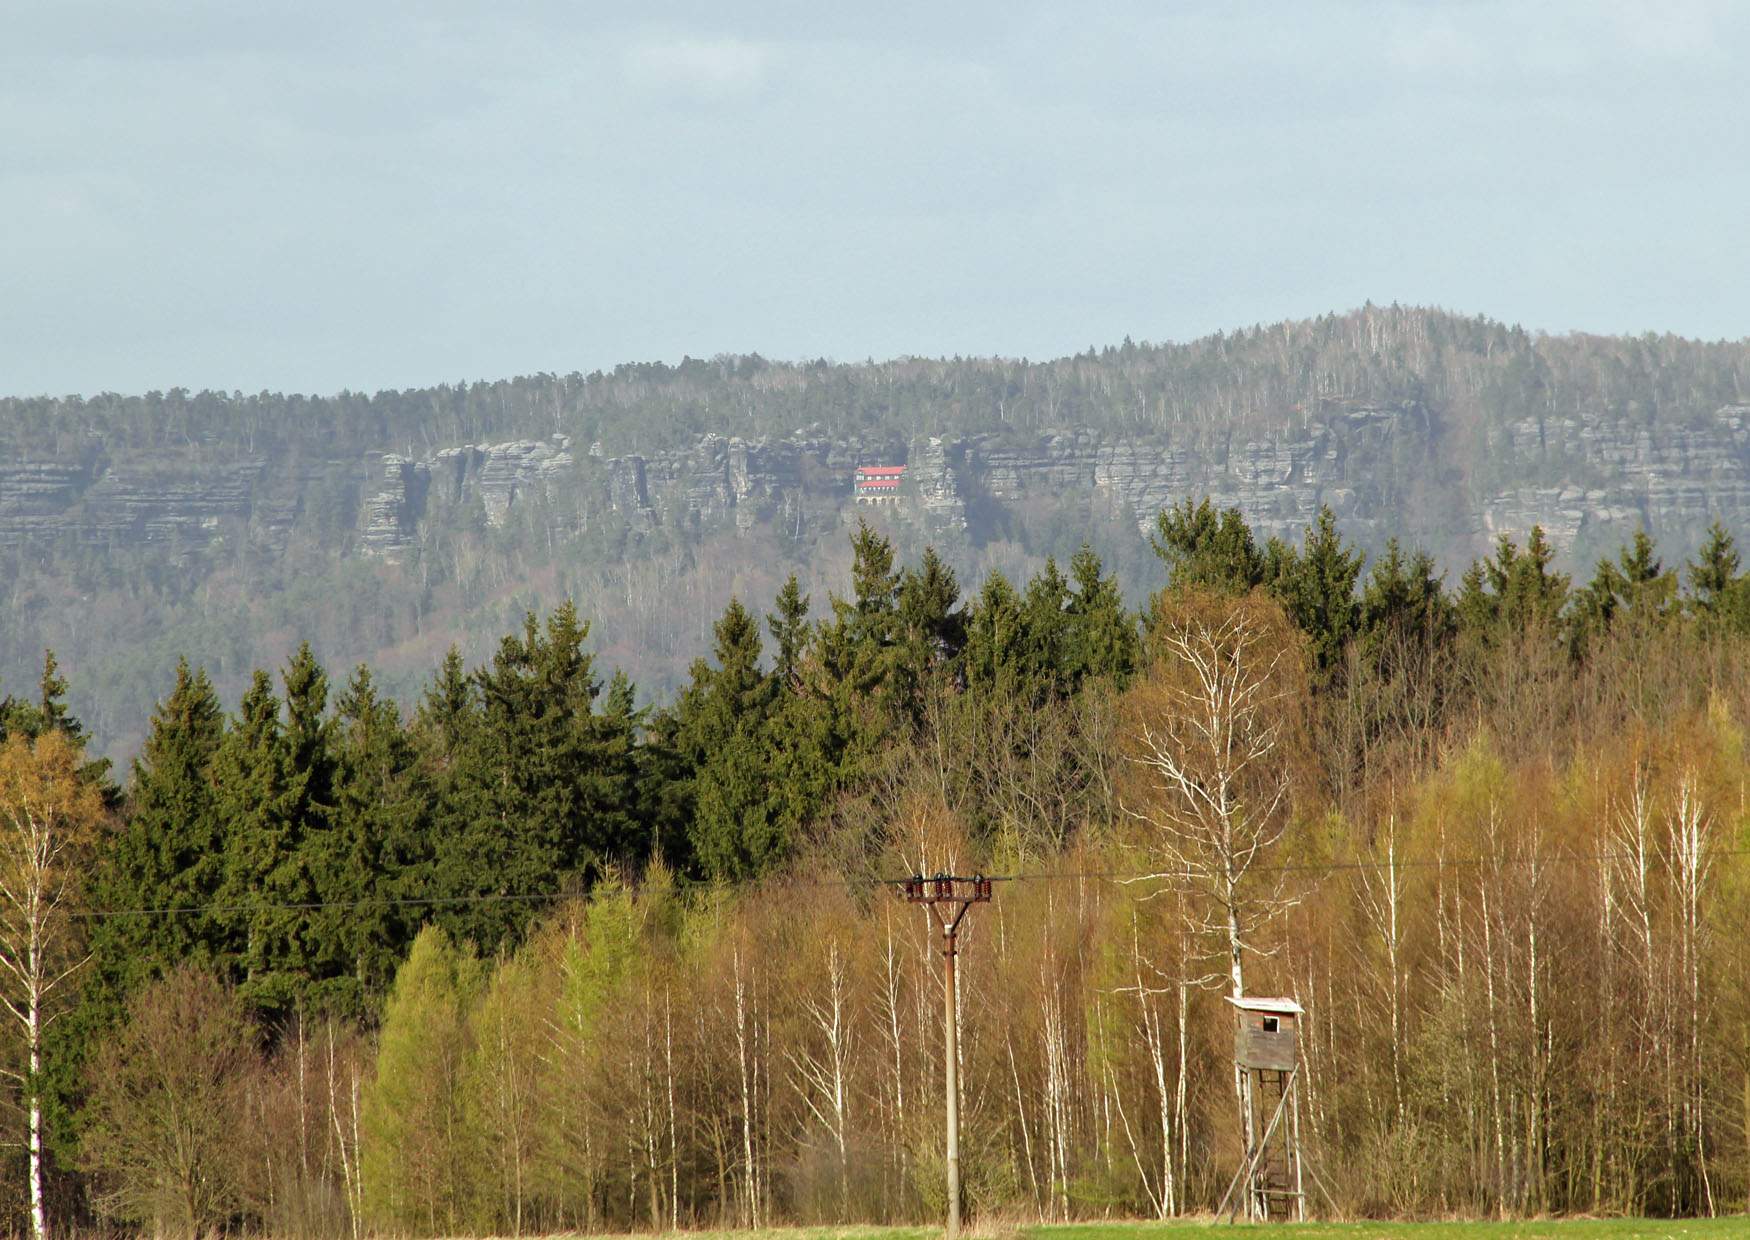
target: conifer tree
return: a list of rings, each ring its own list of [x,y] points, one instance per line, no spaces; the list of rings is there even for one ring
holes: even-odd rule
[[[1136,667],[1138,655],[1137,619],[1125,608],[1116,577],[1103,576],[1103,564],[1090,545],[1084,542],[1071,561],[1071,576],[1076,589],[1068,604],[1070,627],[1065,670],[1075,686],[1088,678],[1109,678],[1120,688],[1127,684]]]
[[[544,627],[531,611],[520,633],[504,638],[490,666],[476,674],[480,706],[478,726],[468,727],[439,808],[433,895],[490,897],[451,907],[441,919],[454,933],[490,951],[519,939],[531,915],[530,897],[560,890],[566,883],[586,883],[603,867],[635,850],[633,810],[636,794],[624,721],[605,720],[592,709],[601,687],[585,644],[589,628],[568,600],[549,616]]]
[[[335,906],[321,911],[319,938],[333,954],[326,967],[343,983],[335,987],[338,1005],[356,1010],[382,994],[421,919],[418,908],[398,906],[394,900],[426,898],[431,885],[430,782],[393,701],[380,697],[369,669],[360,664],[337,701],[333,741],[335,761],[332,836],[318,876],[325,903]]]
[[[976,694],[1006,696],[1019,691],[1025,680],[1027,655],[1025,621],[1021,600],[1003,573],[995,571],[988,574],[982,587],[969,609],[964,665],[965,677],[969,692]]]
[[[808,622],[809,596],[802,593],[796,575],[791,573],[775,600],[776,611],[767,617],[767,625],[775,645],[774,677],[783,689],[794,692],[800,685],[801,665],[810,635]]]
[[[315,964],[306,930],[308,913],[293,906],[313,904],[319,894],[304,846],[304,780],[307,774],[294,771],[290,748],[280,718],[280,704],[267,673],[259,669],[212,761],[218,814],[224,833],[224,871],[218,895],[228,933],[226,951],[240,979],[238,992],[251,1007],[272,1018],[289,1014],[304,995]]]
[[[1308,527],[1302,549],[1297,555],[1290,549],[1280,560],[1281,567],[1272,588],[1299,629],[1308,636],[1314,667],[1315,684],[1326,683],[1340,665],[1345,646],[1357,627],[1359,607],[1354,593],[1363,557],[1344,545],[1329,507],[1322,506],[1314,524]]]
[[[830,758],[838,779],[853,779],[870,765],[902,716],[888,683],[895,659],[898,575],[893,571],[893,546],[862,521],[853,537],[852,597],[831,596],[832,619],[822,625],[817,635],[813,688],[828,706]]]
[[[453,644],[448,649],[433,680],[422,697],[413,721],[413,728],[425,757],[435,775],[447,772],[455,766],[472,737],[472,733],[478,722],[478,707],[475,684],[470,679],[458,649]]]
[[[1642,529],[1637,530],[1630,544],[1620,550],[1616,560],[1599,559],[1592,581],[1585,588],[1575,593],[1573,604],[1574,641],[1577,648],[1611,628],[1621,618],[1643,625],[1657,624],[1670,616],[1674,607],[1677,587],[1676,573],[1665,570],[1655,551],[1654,540]]]
[[[1064,693],[1067,688],[1066,669],[1070,649],[1072,622],[1067,610],[1070,599],[1069,585],[1059,570],[1054,557],[1048,557],[1043,569],[1028,582],[1021,601],[1024,649],[1023,658],[1024,693],[1026,700],[1040,703]]]
[[[224,877],[224,835],[211,768],[223,736],[222,709],[204,670],[191,670],[185,659],[178,662],[173,690],[157,707],[139,756],[133,762],[127,814],[105,849],[93,881],[93,903],[106,909],[206,909],[215,903]],[[177,915],[104,917],[93,924],[92,944],[96,981],[91,994],[115,1015],[139,987],[185,961],[216,968],[224,953],[224,926],[210,911]]]
[[[1552,571],[1554,554],[1540,526],[1534,526],[1522,551],[1509,535],[1500,535],[1494,556],[1474,563],[1462,578],[1457,607],[1461,630],[1484,645],[1494,645],[1509,635],[1514,637],[1531,632],[1554,632],[1569,598],[1569,576]]]
[[[1458,622],[1431,555],[1420,551],[1406,558],[1396,538],[1388,540],[1384,552],[1373,563],[1358,603],[1358,625],[1368,652],[1376,658],[1386,644],[1408,640],[1425,647],[1439,647],[1451,638]],[[1480,568],[1469,588],[1482,591]]]
[[[959,600],[959,585],[953,570],[941,560],[933,547],[926,547],[920,569],[902,571],[897,594],[897,645],[892,696],[907,721],[914,727],[921,723],[924,697],[931,680],[950,668],[964,642],[964,615],[954,610]]]
[[[1179,505],[1163,509],[1157,518],[1155,533],[1151,537],[1151,545],[1169,569],[1169,584],[1175,588],[1197,587],[1232,594],[1243,594],[1265,582],[1265,562],[1256,545],[1250,526],[1236,507],[1218,513],[1208,496],[1198,502],[1186,499]]]
[[[757,622],[734,598],[714,629],[716,666],[695,662],[692,681],[680,709],[680,744],[693,769],[693,816],[689,839],[692,855],[706,875],[734,880],[756,874],[788,849],[772,816],[766,773],[766,729],[778,685],[758,669],[761,647]]]
[[[1750,589],[1739,572],[1741,560],[1733,538],[1719,520],[1710,525],[1707,538],[1696,557],[1687,567],[1692,609],[1701,619],[1704,629],[1713,632],[1737,632],[1750,627]]]

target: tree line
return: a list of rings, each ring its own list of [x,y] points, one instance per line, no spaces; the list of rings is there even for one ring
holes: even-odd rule
[[[928,936],[876,880],[944,868],[1021,874],[967,928],[962,1050],[968,1191],[974,1208],[1022,1208],[1049,1218],[1209,1209],[1239,1154],[1223,991],[1293,993],[1310,1011],[1303,1051],[1314,1176],[1325,1209],[1351,1213],[1726,1212],[1750,1194],[1750,969],[1741,950],[1750,847],[1741,800],[1750,584],[1722,527],[1679,573],[1643,535],[1575,588],[1540,535],[1504,540],[1448,590],[1428,556],[1390,546],[1368,566],[1324,512],[1297,546],[1257,539],[1240,513],[1190,501],[1160,514],[1154,541],[1171,581],[1139,616],[1089,549],[1018,584],[994,572],[969,596],[933,551],[906,567],[873,529],[856,531],[849,588],[817,609],[793,579],[761,617],[733,599],[684,689],[666,706],[642,709],[624,675],[601,676],[574,606],[529,618],[478,668],[451,651],[405,714],[361,666],[336,687],[307,647],[253,683],[229,716],[200,668],[183,663],[123,784],[87,759],[52,655],[35,697],[0,703],[0,976],[7,1003],[15,1219],[35,1232],[99,1216],[191,1234],[217,1226],[350,1235],[916,1218],[940,1204],[939,997]]]

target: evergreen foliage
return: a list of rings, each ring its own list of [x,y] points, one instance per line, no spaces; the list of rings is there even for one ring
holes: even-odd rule
[[[1607,890],[1612,918],[1642,899],[1625,869],[1575,882],[1525,871],[1558,830],[1604,832],[1561,857],[1645,847],[1649,873],[1669,877],[1696,839],[1735,840],[1736,713],[1750,702],[1740,611],[1750,587],[1723,528],[1679,579],[1643,534],[1573,591],[1541,530],[1501,542],[1448,593],[1429,555],[1392,544],[1366,565],[1323,511],[1298,546],[1266,543],[1206,501],[1163,513],[1158,542],[1173,571],[1148,638],[1091,547],[1019,584],[992,570],[970,595],[933,550],[906,567],[871,526],[855,531],[850,589],[817,625],[793,576],[764,617],[732,598],[685,687],[668,706],[643,709],[629,677],[602,678],[575,606],[527,617],[481,668],[448,651],[409,718],[361,665],[337,692],[307,644],[285,663],[279,683],[260,671],[228,719],[203,671],[180,664],[83,887],[92,961],[47,1049],[50,1142],[67,1167],[80,1159],[75,1111],[107,1124],[87,1067],[161,981],[195,966],[253,1025],[268,1055],[311,1055],[305,1039],[326,1020],[381,1030],[373,1073],[357,1076],[362,1114],[332,1152],[363,1159],[347,1208],[376,1227],[426,1233],[571,1223],[668,1227],[687,1218],[675,1185],[717,1183],[725,1212],[769,1209],[766,1160],[782,1144],[824,1153],[835,1210],[854,1198],[858,1153],[834,1117],[831,1067],[863,1062],[832,1034],[885,1010],[886,1038],[915,1059],[901,951],[874,954],[875,915],[847,908],[794,977],[769,972],[801,949],[778,927],[751,928],[731,884],[776,882],[809,866],[838,878],[957,863],[1003,866],[1135,866],[1135,824],[1180,822],[1137,780],[1137,737],[1167,735],[1159,702],[1195,697],[1191,663],[1162,644],[1204,625],[1217,653],[1239,647],[1296,686],[1243,742],[1281,757],[1229,806],[1266,805],[1280,872],[1246,878],[1245,897],[1322,906],[1320,889],[1289,890],[1291,874],[1354,864],[1358,894],[1334,914],[1347,968],[1378,969],[1384,888],[1373,865],[1401,829],[1432,848],[1504,858],[1493,871],[1458,867],[1425,897],[1424,951],[1519,951],[1530,921]],[[1039,984],[1079,959],[1098,961],[1085,1022],[1058,1011],[1016,1040],[1098,1038],[1086,1062],[1153,1080],[1130,1055],[1163,1046],[1175,1019],[1209,1033],[1208,1014],[1124,1010],[1204,968],[1209,947],[1187,893],[1162,890],[1160,903],[1079,915],[1083,894],[1003,925],[1003,965]],[[1356,983],[1357,1013],[1418,987],[1417,1036],[1446,1058],[1473,1052],[1447,1022],[1475,1009],[1477,980],[1416,967],[1393,982]],[[1400,1066],[1397,1080],[1371,1078],[1329,1121],[1355,1160],[1373,1157],[1348,1113],[1401,1133],[1417,1103],[1469,1088],[1458,1075],[1423,1081]],[[1656,935],[1680,935],[1698,987],[1729,974],[1730,912],[1663,905],[1646,915]],[[73,742],[59,671],[49,660],[38,700],[8,707],[8,726]],[[1643,1182],[1663,1209],[1695,1209],[1700,1162],[1679,1141]],[[1560,1007],[1537,1032],[1517,1026],[1508,1059],[1555,1078],[1554,1039],[1592,1037]],[[1311,913],[1256,966],[1278,984],[1299,984],[1320,921]],[[865,1079],[847,1113],[897,1118],[897,1076]],[[1521,1166],[1515,1201],[1530,1208],[1601,1198],[1528,1180]],[[1691,757],[1658,759],[1659,800],[1635,801],[1644,755],[1669,745]],[[1655,979],[1666,1048],[1686,973]],[[738,1077],[710,1076],[727,1046],[754,1061],[741,1116]],[[1605,943],[1588,905],[1548,944]],[[1539,985],[1525,957],[1484,966],[1467,954],[1466,969],[1496,967],[1500,985]],[[627,1090],[632,1109],[570,1091],[570,1073]],[[1115,1199],[1141,1201],[1126,1159],[1105,1160]],[[330,1040],[330,1103],[348,1096],[344,1053]],[[311,1098],[267,1092],[250,1105],[304,1115]],[[1646,1132],[1609,1146],[1611,1158],[1652,1160]],[[1541,775],[1499,756],[1516,748],[1542,755]],[[265,1218],[245,1183],[229,1208]],[[690,1132],[666,1108],[720,1125]],[[1413,1124],[1451,1135],[1428,1109]],[[770,1144],[738,1148],[749,1125]]]

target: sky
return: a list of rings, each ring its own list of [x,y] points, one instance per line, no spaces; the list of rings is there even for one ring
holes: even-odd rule
[[[677,4],[223,0],[0,0],[0,394],[27,395],[194,388],[332,393],[745,352],[787,359],[951,355],[1053,356],[1131,338],[1156,342],[1382,301],[1440,305],[1538,328],[1744,338],[1750,326],[1750,4],[1702,0],[1197,3],[828,5],[772,0]]]

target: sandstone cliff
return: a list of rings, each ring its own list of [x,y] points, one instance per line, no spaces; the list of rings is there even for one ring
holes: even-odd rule
[[[909,464],[900,511],[935,529],[964,529],[976,541],[980,514],[1002,507],[1100,499],[1147,531],[1161,507],[1201,494],[1241,508],[1262,531],[1292,537],[1327,504],[1351,537],[1370,547],[1393,535],[1433,548],[1451,563],[1482,551],[1500,533],[1518,537],[1540,523],[1560,550],[1586,556],[1644,526],[1674,548],[1688,546],[1716,516],[1737,529],[1750,528],[1750,405],[1728,405],[1688,424],[1656,428],[1601,414],[1504,421],[1473,443],[1457,442],[1420,403],[1330,404],[1282,421],[1273,433],[1188,432],[1139,438],[1091,430],[883,438],[831,437],[816,426],[787,436],[746,439],[707,433],[685,448],[638,454],[575,453],[567,436],[444,447],[420,459],[388,452],[351,460],[245,458],[206,464],[194,456],[135,460],[94,443],[76,458],[0,462],[0,544],[72,543],[117,548],[163,545],[187,555],[240,542],[272,555],[322,520],[339,537],[332,554],[401,558],[417,552],[434,520],[472,512],[488,526],[503,526],[520,505],[539,497],[554,532],[563,535],[594,521],[618,521],[634,532],[740,530],[794,521],[802,507],[847,507],[859,464]]]

